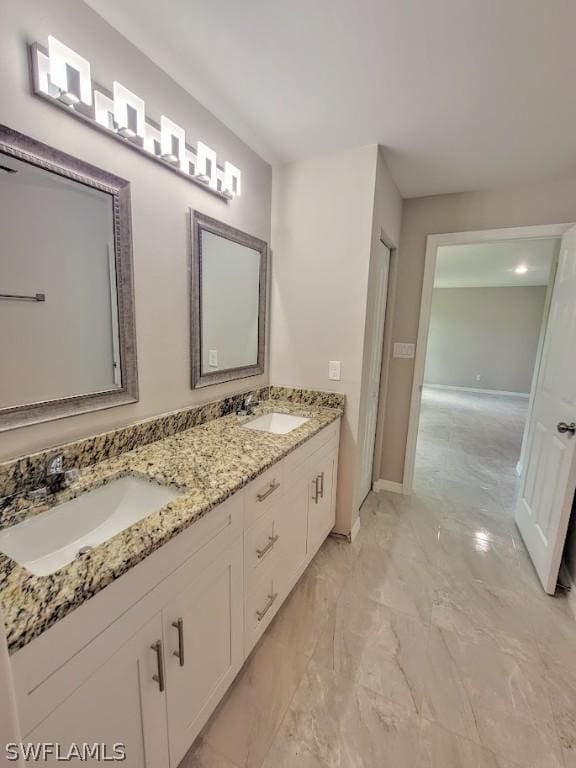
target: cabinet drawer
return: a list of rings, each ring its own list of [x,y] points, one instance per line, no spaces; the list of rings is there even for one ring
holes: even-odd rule
[[[250,591],[269,561],[279,558],[285,561],[288,570],[296,570],[306,558],[307,514],[307,486],[300,482],[299,487],[291,489],[288,493],[279,499],[275,506],[267,510],[245,534],[245,564],[246,588]]]
[[[276,554],[274,559],[268,561],[262,570],[259,578],[247,593],[245,603],[245,652],[246,656],[250,653],[257,641],[268,626],[277,612],[285,597],[287,580],[284,561]]]
[[[245,521],[246,527],[250,527],[258,518],[277,503],[284,491],[283,465],[283,461],[281,461],[260,475],[246,487],[244,491],[245,497]]]

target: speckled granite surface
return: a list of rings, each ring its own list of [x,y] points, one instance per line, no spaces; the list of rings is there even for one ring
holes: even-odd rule
[[[6,462],[0,464],[0,527],[2,527],[3,512],[10,503],[10,497],[39,486],[42,482],[48,457],[56,452],[63,454],[64,468],[76,467],[81,468],[118,456],[125,452],[176,434],[214,419],[236,412],[243,398],[250,393],[256,401],[269,399],[271,388],[265,387],[154,417],[123,427]],[[289,390],[295,393],[304,390]],[[324,393],[317,393],[321,398]]]
[[[0,553],[0,605],[4,614],[10,653],[22,647],[220,503],[337,418],[343,414],[343,398],[324,397],[319,393],[314,403],[307,402],[312,397],[293,394],[291,399],[281,399],[279,390],[257,408],[257,414],[274,410],[306,416],[311,420],[284,436],[241,428],[246,419],[233,414],[212,419],[200,425],[113,456],[81,469],[79,481],[73,487],[58,494],[55,500],[61,502],[123,476],[131,475],[185,489],[185,495],[49,576],[37,577]],[[47,507],[24,508],[13,519],[40,513]]]

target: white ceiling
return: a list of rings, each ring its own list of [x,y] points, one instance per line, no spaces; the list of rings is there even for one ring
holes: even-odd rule
[[[97,11],[269,161],[292,160],[370,143],[385,145],[389,165],[402,194],[406,197],[496,187],[563,177],[576,173],[576,57],[573,52],[576,11],[575,0],[240,0],[173,0],[161,4],[154,0],[86,0]]]
[[[528,240],[524,239],[469,245],[443,246],[438,248],[434,286],[438,288],[459,287],[543,286],[548,284],[552,260],[559,247],[559,239],[546,239]],[[518,274],[514,271],[517,266],[527,267],[525,274]]]

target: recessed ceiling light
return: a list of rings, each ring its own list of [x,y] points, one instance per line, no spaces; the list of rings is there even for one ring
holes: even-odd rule
[[[528,272],[528,268],[526,265],[522,264],[515,268],[514,272],[520,275],[525,274]]]

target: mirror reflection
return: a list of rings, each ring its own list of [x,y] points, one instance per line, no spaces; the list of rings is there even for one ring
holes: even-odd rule
[[[260,276],[260,253],[254,249],[207,231],[201,231],[201,314],[202,326],[201,349],[201,371],[205,374],[219,370],[229,370],[258,364],[258,331]]]
[[[268,248],[265,242],[197,211],[193,211],[190,218],[193,245],[192,296],[192,384],[194,388],[264,373],[266,288]]]
[[[94,188],[4,154],[0,154],[0,338],[0,409],[119,389],[122,385],[119,351],[113,196]]]

